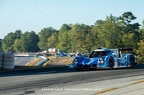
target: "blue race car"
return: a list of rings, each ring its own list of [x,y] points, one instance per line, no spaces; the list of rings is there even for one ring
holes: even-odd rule
[[[71,68],[78,70],[88,69],[91,68],[89,69],[105,68],[111,69],[115,68],[124,67],[134,67],[136,64],[136,59],[135,55],[131,53],[122,55],[121,52],[123,50],[128,50],[126,49],[109,49],[103,48],[99,48],[91,52],[89,56],[88,57],[80,56],[76,56],[73,60],[73,64],[72,62]]]

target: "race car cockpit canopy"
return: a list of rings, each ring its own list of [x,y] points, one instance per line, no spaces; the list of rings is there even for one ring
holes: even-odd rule
[[[99,57],[103,56],[107,56],[109,54],[110,50],[105,48],[99,48],[93,51],[92,52],[89,56],[91,58]]]

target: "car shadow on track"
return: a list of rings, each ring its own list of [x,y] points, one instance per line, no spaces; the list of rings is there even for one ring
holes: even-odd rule
[[[60,65],[62,66],[55,66],[42,68],[28,69],[24,69],[12,70],[0,71],[0,77],[4,77],[15,76],[20,76],[33,75],[48,74],[64,73],[71,73],[82,72],[86,72],[90,71],[88,72],[93,71],[101,71],[110,70],[108,69],[98,69],[94,70],[90,69],[84,69],[83,71],[79,71],[72,69],[71,69],[64,65],[65,66]],[[140,69],[144,69],[144,64],[140,64],[136,65],[136,66],[132,68],[127,68],[129,67],[125,68],[117,68],[112,70],[127,70]]]

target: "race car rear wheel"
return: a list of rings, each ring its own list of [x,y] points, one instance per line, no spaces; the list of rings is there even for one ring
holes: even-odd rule
[[[135,66],[135,59],[133,55],[130,55],[130,66],[131,68]]]
[[[113,69],[113,59],[111,57],[109,60],[109,68],[110,70]]]

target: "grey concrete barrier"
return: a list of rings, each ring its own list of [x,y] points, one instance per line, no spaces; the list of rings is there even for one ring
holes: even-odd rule
[[[3,53],[0,52],[0,68],[4,67],[3,66]]]
[[[13,53],[9,53],[1,52],[0,55],[0,68],[7,69],[14,69],[15,65],[14,54]]]

